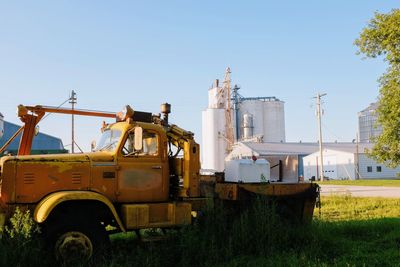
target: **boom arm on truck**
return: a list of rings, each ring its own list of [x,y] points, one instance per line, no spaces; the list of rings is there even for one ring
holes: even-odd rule
[[[107,112],[101,111],[97,111],[74,109],[60,108],[48,106],[43,106],[39,105],[35,106],[29,106],[19,105],[17,111],[18,116],[24,125],[20,127],[16,133],[6,142],[2,148],[0,148],[0,152],[1,154],[14,139],[22,132],[22,136],[19,144],[18,155],[29,155],[31,151],[33,140],[35,133],[35,129],[38,123],[39,123],[46,113],[50,113],[67,114],[73,115],[92,116],[99,117],[116,118],[118,113]]]

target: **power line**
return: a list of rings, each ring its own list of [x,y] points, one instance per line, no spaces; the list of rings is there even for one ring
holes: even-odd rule
[[[69,98],[66,100],[58,106],[55,108],[58,109],[61,107],[71,99]],[[52,114],[54,113],[51,112],[47,114],[39,121],[41,122],[46,119],[46,118]]]
[[[346,139],[341,137],[340,137],[331,130],[322,122],[321,123],[324,129],[328,131],[331,135],[335,137],[339,140],[343,141]]]

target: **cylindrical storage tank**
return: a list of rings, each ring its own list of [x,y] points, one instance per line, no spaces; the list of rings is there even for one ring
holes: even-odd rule
[[[4,118],[2,114],[0,112],[0,139],[1,139],[4,133]]]
[[[213,87],[208,90],[208,108],[218,108],[218,94],[219,88],[217,87]]]
[[[275,100],[273,101],[263,101],[263,116],[264,134],[263,138],[264,142],[285,142],[286,138],[285,137],[285,124],[284,105],[284,101]]]
[[[243,115],[242,123],[243,135],[243,139],[248,139],[252,137],[253,137],[253,117],[251,114],[247,113],[246,113],[244,114]]]
[[[376,111],[377,107],[377,103],[371,103],[367,108],[358,113],[359,135],[359,141],[362,143],[368,143],[374,140],[372,139],[376,137],[377,137],[382,133],[382,129],[381,125],[377,124],[377,115]]]
[[[215,109],[209,108],[202,112],[202,148],[201,152],[202,158],[202,169],[209,170],[213,170],[221,173],[224,169],[224,162],[226,155],[226,151],[227,145],[225,137],[225,109]]]
[[[240,102],[239,107],[239,118],[243,118],[244,114],[251,114],[253,117],[253,131],[252,136],[260,136],[264,135],[264,131],[263,116],[264,116],[263,101],[257,100],[244,100]],[[243,138],[244,136],[243,127],[241,130],[241,137]]]
[[[246,114],[253,114],[253,137],[258,136],[262,136],[263,142],[285,142],[285,129],[284,106],[284,102],[276,99],[267,100],[261,99],[260,100],[254,99],[243,99],[239,105],[239,113],[241,118]],[[244,137],[244,133],[242,129],[241,136]]]

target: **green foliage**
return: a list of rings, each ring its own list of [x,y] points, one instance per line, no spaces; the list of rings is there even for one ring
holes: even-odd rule
[[[347,197],[322,197],[321,218],[317,212],[313,224],[308,226],[294,225],[281,220],[276,213],[274,204],[264,199],[257,200],[248,208],[229,206],[218,203],[213,206],[192,226],[177,230],[169,229],[165,239],[156,238],[164,235],[160,231],[144,231],[144,238],[159,241],[139,242],[134,233],[112,235],[112,256],[94,266],[188,266],[192,267],[201,266],[238,266],[378,266],[400,266],[400,199],[375,199]],[[57,265],[49,256],[49,252],[42,249],[34,235],[20,248],[9,240],[17,240],[4,234],[0,242],[0,266],[52,266]],[[80,266],[90,266],[86,263]]]
[[[24,212],[17,208],[10,220],[8,225],[3,228],[0,242],[0,266],[49,266],[50,259],[37,236],[40,231],[38,226],[34,221],[29,210]]]
[[[359,37],[355,42],[359,49],[358,53],[362,53],[367,57],[373,57],[384,56],[384,60],[388,62],[389,66],[385,74],[379,79],[380,85],[380,94],[377,111],[378,115],[378,122],[382,127],[382,134],[374,140],[375,145],[370,154],[374,159],[391,167],[396,167],[400,165],[400,47],[399,43],[400,37],[400,9],[394,9],[387,14],[375,13],[375,17],[371,20],[367,27],[363,29]]]
[[[29,209],[24,212],[23,212],[17,207],[13,215],[10,220],[10,226],[5,226],[4,231],[9,238],[14,239],[25,240],[29,240],[34,234],[39,233],[39,227],[34,221],[31,215]]]

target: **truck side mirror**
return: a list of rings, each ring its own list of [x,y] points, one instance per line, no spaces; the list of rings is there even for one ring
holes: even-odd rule
[[[135,151],[141,151],[143,148],[143,128],[139,127],[135,127],[134,132],[134,147]]]
[[[34,134],[36,137],[39,133],[40,129],[39,125],[36,125],[35,127]]]

